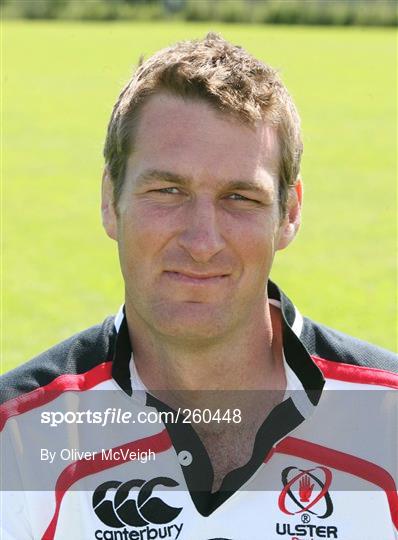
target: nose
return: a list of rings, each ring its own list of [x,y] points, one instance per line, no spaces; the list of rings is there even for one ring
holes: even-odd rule
[[[217,213],[217,209],[214,202],[208,198],[197,197],[189,206],[185,215],[185,225],[179,237],[179,245],[187,251],[195,262],[202,263],[207,263],[218,253],[224,249],[225,245],[224,239],[220,232]]]

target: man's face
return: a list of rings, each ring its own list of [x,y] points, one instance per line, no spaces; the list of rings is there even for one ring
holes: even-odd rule
[[[263,123],[254,129],[220,114],[204,101],[184,99],[165,94],[157,94],[149,99],[142,110],[136,131],[134,151],[128,160],[124,185],[118,204],[118,216],[112,211],[110,185],[104,189],[104,224],[109,235],[118,241],[120,261],[125,283],[127,313],[144,323],[155,333],[165,336],[190,340],[217,338],[227,335],[239,326],[264,315],[265,289],[275,251],[286,244],[285,231],[289,219],[280,220],[278,200],[278,174],[279,152],[275,130]]]

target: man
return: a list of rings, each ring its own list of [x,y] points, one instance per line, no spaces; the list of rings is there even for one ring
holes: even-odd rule
[[[276,251],[288,247],[299,229],[302,194],[300,175],[301,143],[299,119],[294,104],[275,71],[218,36],[210,33],[203,41],[181,43],[160,52],[141,65],[122,92],[114,108],[107,135],[102,193],[102,216],[106,233],[117,242],[125,289],[125,304],[117,316],[64,342],[6,376],[3,412],[4,452],[9,466],[3,482],[10,501],[3,527],[4,538],[170,539],[202,540],[217,539],[336,538],[350,540],[389,540],[396,537],[398,500],[394,480],[394,396],[386,389],[398,387],[396,359],[392,354],[302,318],[291,302],[268,278]],[[150,422],[156,413],[161,422]]]

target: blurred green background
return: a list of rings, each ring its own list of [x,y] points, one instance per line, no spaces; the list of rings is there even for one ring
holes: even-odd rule
[[[147,58],[151,53],[178,40],[202,36],[212,29],[279,69],[301,112],[304,135],[303,179],[305,184],[304,219],[301,233],[293,245],[277,256],[272,276],[304,314],[340,330],[391,349],[396,349],[396,63],[396,32],[392,29],[246,25],[170,21],[94,23],[50,21],[2,21],[2,222],[3,228],[2,371],[8,370],[59,341],[117,311],[124,298],[115,245],[101,229],[99,206],[103,139],[113,103],[142,53]]]
[[[396,26],[398,21],[398,12],[396,0],[0,0],[3,16],[9,18],[85,20],[161,20],[212,21],[235,23],[299,24],[389,26]]]

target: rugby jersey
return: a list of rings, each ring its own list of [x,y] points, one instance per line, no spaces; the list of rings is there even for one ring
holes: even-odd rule
[[[287,389],[281,401],[266,418],[257,433],[251,458],[246,464],[228,473],[217,492],[212,493],[213,471],[209,457],[192,424],[145,388],[136,371],[123,309],[116,316],[61,343],[2,377],[1,429],[2,433],[2,539],[156,540],[161,538],[187,540],[312,540],[324,538],[344,540],[392,540],[398,538],[397,453],[397,411],[398,363],[395,355],[302,317],[293,304],[273,283],[268,282],[269,301],[280,308],[283,322],[283,352]],[[173,413],[152,424],[148,419],[161,413]],[[234,410],[228,412],[226,421],[233,422]]]

